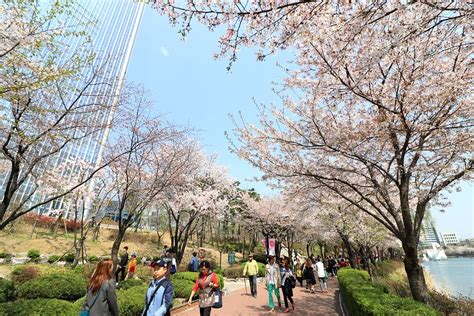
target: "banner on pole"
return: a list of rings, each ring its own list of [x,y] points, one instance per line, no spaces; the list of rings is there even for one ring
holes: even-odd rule
[[[275,256],[276,240],[275,238],[271,238],[267,239],[269,240],[268,252],[267,255],[274,256]],[[266,241],[266,239],[263,239],[262,241],[263,247],[264,245],[265,250],[267,250]]]

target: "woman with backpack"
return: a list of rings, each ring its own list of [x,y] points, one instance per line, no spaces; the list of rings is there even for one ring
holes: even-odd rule
[[[188,305],[191,305],[192,299],[197,292],[199,294],[199,298],[200,316],[207,316],[211,315],[211,311],[212,307],[215,303],[215,298],[216,292],[219,287],[218,279],[216,274],[210,270],[210,263],[207,261],[202,261],[200,265],[201,271],[197,278],[191,294],[188,301]]]
[[[99,262],[89,281],[88,288],[85,301],[80,315],[84,316],[88,315],[93,316],[111,315],[114,316],[119,315],[119,311],[116,298],[115,287],[115,282],[113,278],[113,269],[112,271],[113,264],[112,260],[109,259]]]
[[[285,307],[285,313],[289,313],[289,306],[288,301],[290,301],[293,310],[295,309],[294,302],[292,298],[293,296],[293,288],[294,288],[296,284],[296,280],[291,269],[290,270],[288,258],[287,260],[286,257],[283,261],[282,267],[280,268],[281,280],[281,285],[284,299]]]

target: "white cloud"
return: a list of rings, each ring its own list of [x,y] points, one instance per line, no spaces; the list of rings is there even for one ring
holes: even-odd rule
[[[168,51],[165,47],[161,46],[160,49],[161,52],[163,56],[167,57],[169,56],[169,52]]]

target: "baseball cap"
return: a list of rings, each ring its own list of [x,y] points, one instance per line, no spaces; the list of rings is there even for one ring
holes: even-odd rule
[[[163,260],[158,260],[160,261],[156,261],[154,264],[154,267],[165,267],[165,269],[168,265],[168,263]]]

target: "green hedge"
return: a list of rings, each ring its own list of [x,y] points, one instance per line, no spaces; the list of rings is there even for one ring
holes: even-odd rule
[[[0,304],[0,315],[22,316],[63,315],[76,315],[79,313],[75,309],[73,304],[69,302],[61,300],[55,299],[33,299],[31,300],[19,300],[12,302],[4,303]]]
[[[36,249],[32,249],[28,251],[27,256],[29,258],[34,261],[35,260],[39,259],[40,257],[40,251]]]
[[[4,279],[5,278],[0,278],[0,303],[2,303],[16,299],[15,298],[15,289],[14,284],[12,281]]]
[[[121,290],[125,290],[130,288],[132,287],[144,285],[144,281],[140,279],[128,279],[124,281],[120,281],[119,284],[118,288]]]
[[[392,294],[388,294],[383,287],[370,281],[367,271],[357,270],[349,268],[343,268],[338,273],[338,278],[339,284],[344,301],[351,315],[417,315],[439,315],[439,313],[432,308],[428,306],[408,298],[403,298]]]
[[[61,256],[57,255],[52,255],[50,256],[49,256],[47,261],[51,264],[56,262],[60,260],[61,258]]]
[[[17,293],[18,297],[28,299],[45,298],[54,299],[61,299],[70,301],[74,301],[83,296],[86,290],[86,280],[80,275],[76,275],[72,273],[67,273],[63,274],[52,274],[41,276],[37,278],[23,283],[17,289]]]
[[[21,284],[27,281],[35,279],[40,276],[41,272],[37,265],[23,265],[14,268],[11,273],[11,278],[14,282],[16,285]]]
[[[184,298],[188,299],[191,294],[192,290],[193,287],[195,283],[185,279],[177,279],[172,281],[174,289],[174,297],[180,298]]]
[[[119,306],[120,316],[138,316],[142,313],[145,302],[145,297],[148,285],[144,285],[140,286],[135,286],[125,290],[121,290],[117,291],[117,301]]]

